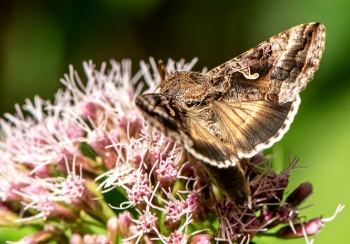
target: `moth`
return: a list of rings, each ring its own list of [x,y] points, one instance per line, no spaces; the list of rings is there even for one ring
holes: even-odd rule
[[[297,112],[300,102],[299,93],[304,90],[308,82],[312,80],[314,72],[318,69],[320,60],[325,47],[325,27],[320,23],[315,22],[296,26],[268,39],[255,47],[240,55],[203,74],[198,72],[178,71],[170,75],[160,84],[158,93],[139,95],[136,99],[136,104],[149,124],[183,145],[186,150],[194,157],[203,162],[201,166],[217,185],[237,206],[250,205],[249,188],[240,165],[240,160],[251,157],[280,140],[289,128]]]

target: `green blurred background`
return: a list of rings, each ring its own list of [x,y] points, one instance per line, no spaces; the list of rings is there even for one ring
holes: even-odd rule
[[[289,152],[301,158],[300,165],[307,166],[308,170],[297,170],[292,172],[291,189],[308,180],[314,185],[314,193],[304,205],[314,204],[314,206],[302,211],[300,215],[310,218],[332,215],[338,204],[350,205],[349,189],[350,185],[350,72],[349,64],[350,50],[350,0],[281,1],[277,0],[243,1],[180,1],[141,0],[69,1],[10,1],[2,0],[0,4],[0,112],[1,116],[6,112],[14,113],[14,103],[23,104],[25,98],[33,99],[34,95],[53,100],[53,95],[61,85],[59,80],[68,70],[68,65],[73,64],[83,79],[82,62],[91,59],[99,66],[102,61],[117,60],[130,57],[133,61],[133,71],[138,69],[140,60],[147,60],[149,56],[165,60],[170,57],[176,60],[183,58],[189,61],[194,57],[200,58],[194,69],[200,70],[205,66],[212,68],[230,59],[278,33],[301,23],[320,21],[327,27],[326,49],[319,69],[316,73],[315,78],[301,94],[302,101],[300,109],[290,129],[281,142],[277,143],[270,151],[277,154],[275,162],[281,167],[287,167]],[[333,222],[327,223],[325,228],[316,237],[316,243],[350,243],[350,235],[346,234],[350,214],[348,205],[344,210]],[[255,239],[259,243],[306,243],[303,239],[288,241],[276,240],[272,238]]]

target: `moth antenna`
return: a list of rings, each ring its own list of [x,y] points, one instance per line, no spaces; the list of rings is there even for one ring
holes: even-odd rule
[[[158,69],[161,81],[161,85],[164,81],[163,70],[167,79],[168,77],[169,79],[170,75],[165,65],[162,60],[159,60],[158,65]]]

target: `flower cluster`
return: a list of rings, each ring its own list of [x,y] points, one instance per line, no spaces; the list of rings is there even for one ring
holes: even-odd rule
[[[109,70],[104,62],[98,71],[92,62],[84,63],[87,81],[83,83],[71,66],[70,73],[61,80],[66,89],[58,91],[54,104],[36,97],[33,104],[28,99],[22,109],[16,105],[17,115],[6,114],[0,121],[2,138],[0,142],[0,225],[3,230],[13,228],[20,230],[27,225],[35,226],[31,233],[20,239],[9,240],[9,243],[120,243],[203,243],[210,243],[214,240],[232,243],[249,243],[254,236],[263,234],[277,226],[282,227],[273,234],[280,238],[306,237],[318,233],[325,222],[330,220],[319,217],[306,222],[299,217],[300,204],[312,193],[311,183],[303,183],[286,197],[284,191],[288,184],[291,170],[297,167],[297,160],[293,161],[288,169],[280,173],[269,168],[269,161],[260,153],[242,163],[251,190],[252,208],[237,208],[219,192],[215,186],[208,187],[188,159],[182,146],[147,125],[134,104],[135,97],[143,90],[155,91],[161,79],[156,62],[150,58],[150,64],[141,62],[141,70],[132,77],[130,60],[125,60],[120,63],[111,60]],[[191,63],[168,61],[166,68],[171,73],[178,70],[190,71],[195,63],[195,58]],[[341,211],[344,206],[339,206],[335,215]]]

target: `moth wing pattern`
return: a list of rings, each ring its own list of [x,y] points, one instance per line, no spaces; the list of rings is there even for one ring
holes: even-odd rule
[[[253,156],[261,150],[270,146],[281,138],[289,128],[298,109],[300,102],[300,98],[298,97],[293,101],[282,104],[274,103],[267,101],[255,101],[236,103],[232,102],[230,103],[218,100],[213,101],[210,109],[215,115],[211,117],[215,120],[205,124],[201,121],[207,121],[206,114],[201,111],[197,113],[189,113],[190,123],[189,121],[190,130],[188,130],[189,136],[193,142],[193,146],[186,148],[191,154],[204,161],[220,168],[234,166],[241,158],[245,158]]]
[[[189,125],[191,129],[189,131],[189,135],[193,142],[193,147],[188,147],[185,145],[186,150],[188,151],[197,158],[205,162],[218,167],[227,167],[226,165],[232,164],[232,159],[234,158],[234,154],[232,154],[232,149],[225,145],[223,141],[222,141],[211,133],[206,128],[197,117],[191,117]]]
[[[305,89],[307,83],[312,80],[314,72],[318,69],[320,60],[325,47],[325,27],[320,23],[315,22],[299,25],[291,28],[272,37],[253,48],[234,58],[207,72],[206,76],[213,80],[225,80],[229,82],[231,77],[234,73],[244,73],[243,80],[247,77],[258,74],[258,78],[254,79],[255,83],[260,83],[260,85],[268,86],[267,96],[273,100],[282,103],[293,101],[300,92]]]

